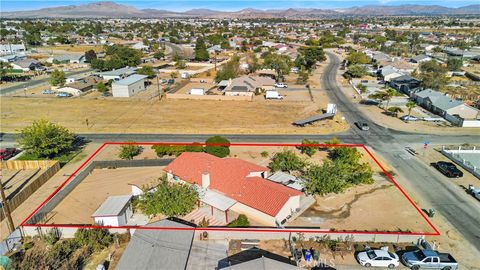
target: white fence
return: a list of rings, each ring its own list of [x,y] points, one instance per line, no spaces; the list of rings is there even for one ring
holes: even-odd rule
[[[455,148],[449,148],[445,146],[442,146],[442,148],[441,153],[447,157],[451,160],[459,165],[476,176],[476,177],[480,179],[480,168],[478,167],[470,161],[462,157],[462,154],[477,154],[480,160],[480,148],[475,146],[471,147],[465,147],[459,146]]]

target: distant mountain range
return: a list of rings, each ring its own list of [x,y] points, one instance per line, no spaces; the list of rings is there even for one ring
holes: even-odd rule
[[[409,15],[466,15],[471,14],[480,15],[480,5],[473,5],[456,8],[451,8],[435,5],[425,5],[371,6],[355,7],[340,9],[293,8],[285,9],[276,9],[262,10],[250,8],[231,12],[206,9],[194,9],[183,12],[177,12],[165,10],[151,9],[138,9],[131,6],[123,5],[112,2],[97,2],[88,4],[63,6],[26,11],[6,12],[0,12],[1,18],[97,18],[101,17],[106,18],[161,18],[174,17],[178,18],[185,17],[214,18],[237,18],[242,19],[265,18],[278,18],[303,19],[329,17],[358,16],[386,16]]]

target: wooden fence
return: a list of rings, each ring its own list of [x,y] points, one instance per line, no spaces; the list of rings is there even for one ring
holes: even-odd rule
[[[54,167],[58,161],[52,160],[6,160],[8,161],[3,161],[0,163],[0,167],[1,169],[12,170],[23,170],[27,169],[31,170],[40,169],[45,170],[51,167]]]
[[[60,164],[58,161],[50,160],[30,160],[26,161],[18,160],[10,160],[8,161],[1,162],[0,169],[18,170],[22,170],[27,169],[31,170],[40,169],[45,171],[37,177],[30,183],[19,192],[11,198],[8,198],[8,201],[11,211],[15,210],[18,206],[22,204],[26,199],[45,183],[55,174],[60,170]],[[5,218],[3,208],[2,210],[0,206],[0,221]]]

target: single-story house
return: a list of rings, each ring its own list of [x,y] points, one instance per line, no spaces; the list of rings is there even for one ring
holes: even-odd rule
[[[253,96],[254,93],[259,90],[271,90],[275,89],[275,80],[268,77],[258,76],[252,76],[246,75],[230,80],[229,85],[224,88],[225,95],[234,96]]]
[[[19,53],[27,51],[26,50],[26,48],[24,44],[23,43],[21,44],[0,44],[0,55],[7,55]]]
[[[418,91],[421,84],[421,81],[409,75],[402,75],[402,76],[392,79],[389,84],[393,88],[410,96],[416,91]]]
[[[56,63],[54,62],[62,63],[81,64],[85,63],[85,55],[81,54],[66,54],[64,55],[60,55],[49,57],[46,61],[46,62],[51,63]]]
[[[143,229],[136,229],[133,235],[115,268],[118,270],[129,270],[133,269],[140,270],[158,269],[181,270],[186,269],[194,237],[194,232],[193,227],[185,224],[170,220],[165,219],[148,224],[145,227],[172,228],[178,228],[179,230]],[[191,228],[193,230],[185,230]]]
[[[479,126],[480,111],[476,108],[470,106],[466,104],[459,100],[454,100],[440,92],[429,89],[426,89],[414,95],[415,100],[419,105],[436,114],[443,117],[450,122],[456,125],[461,126]]]
[[[72,94],[74,96],[80,96],[84,94],[93,89],[93,88],[95,84],[93,83],[81,81],[77,81],[66,85],[63,87],[57,89],[58,92],[63,92]]]
[[[381,68],[379,71],[380,76],[382,77],[384,81],[389,82],[393,79],[397,78],[405,74],[401,72],[397,69],[391,66],[388,66]]]
[[[95,224],[99,224],[105,226],[122,226],[127,225],[129,219],[133,214],[131,203],[132,195],[123,195],[119,196],[111,196],[106,199],[102,204],[95,212],[92,216],[94,218]]]
[[[134,74],[137,68],[131,67],[123,67],[125,68],[116,69],[109,71],[101,72],[97,74],[105,80],[120,80]]]
[[[145,90],[145,79],[149,76],[143,75],[135,74],[120,80],[112,82],[112,95],[115,97],[130,97],[140,92]]]
[[[210,206],[215,208],[227,217],[229,211],[242,214],[268,226],[278,226],[284,223],[285,220],[300,207],[300,198],[303,193],[297,190],[285,186],[267,179],[269,173],[269,169],[237,158],[221,158],[205,153],[195,153],[185,152],[178,157],[164,168],[168,180],[197,185],[204,190],[210,190],[216,193],[214,195],[215,200]],[[207,205],[209,202],[204,201]]]
[[[0,62],[4,62],[9,63],[17,61],[26,59],[26,55],[22,54],[13,54],[9,55],[6,55],[0,56]]]
[[[149,46],[145,45],[143,42],[139,42],[135,44],[131,47],[134,49],[143,51],[147,51],[149,50]]]
[[[18,60],[11,63],[12,68],[14,69],[23,70],[21,71],[27,72],[31,70],[36,70],[42,68],[42,66],[37,60],[31,59],[25,59],[21,60]]]
[[[410,59],[410,62],[414,63],[419,64],[423,62],[427,62],[431,60],[432,60],[432,58],[426,55],[422,54],[420,55],[418,55]]]

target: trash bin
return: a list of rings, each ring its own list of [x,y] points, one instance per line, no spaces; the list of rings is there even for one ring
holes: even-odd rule
[[[429,217],[432,218],[433,218],[435,214],[435,210],[433,209],[429,209],[428,214]]]

